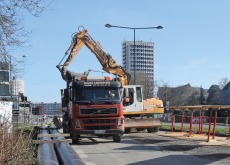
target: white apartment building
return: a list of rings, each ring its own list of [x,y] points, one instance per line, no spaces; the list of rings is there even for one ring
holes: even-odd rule
[[[22,80],[13,79],[12,81],[11,79],[11,85],[12,95],[19,95],[19,93],[20,93],[24,94],[25,92],[25,88],[24,81]]]
[[[144,97],[147,98],[153,97],[153,93],[154,69],[154,44],[153,42],[149,42],[135,41],[135,50],[134,47],[134,41],[124,41],[122,44],[122,64],[125,69],[128,73],[132,73],[133,77],[135,72],[136,74],[135,78],[137,85],[143,85],[144,91],[145,89],[145,93]],[[137,75],[145,75],[148,79],[149,77],[148,82],[142,77],[141,78]]]
[[[53,103],[45,103],[41,102],[43,103],[32,103],[32,108],[35,108],[40,107],[42,110],[44,114],[49,115],[60,115],[61,113],[61,103],[55,103],[57,102]]]

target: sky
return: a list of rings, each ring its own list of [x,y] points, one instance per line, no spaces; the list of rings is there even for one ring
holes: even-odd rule
[[[61,101],[60,92],[66,85],[59,71],[56,67],[63,57],[71,42],[71,35],[78,31],[78,26],[84,26],[93,39],[99,42],[105,51],[111,55],[120,66],[121,64],[121,45],[123,41],[133,41],[134,33],[133,29],[109,28],[104,27],[107,23],[117,26],[123,26],[136,28],[141,27],[154,27],[160,25],[164,27],[160,30],[156,29],[136,30],[136,41],[153,42],[155,46],[154,55],[154,79],[159,85],[166,83],[173,87],[189,84],[194,87],[201,87],[208,89],[211,85],[218,84],[222,78],[226,78],[230,79],[230,73],[228,69],[230,58],[230,0],[186,0],[144,0],[140,1],[134,0],[128,0],[124,1],[120,0],[113,1],[103,0],[98,1],[92,0],[85,1],[73,0],[64,1],[62,0],[54,0],[46,11],[39,17],[34,17],[28,14],[24,16],[24,25],[27,30],[32,32],[30,38],[31,48],[26,50],[17,50],[17,56],[25,55],[26,66],[22,78],[25,82],[25,94],[29,101],[51,103]],[[90,50],[84,47],[75,59],[70,65],[68,69],[75,72],[82,73],[89,69],[102,71],[102,67]],[[92,72],[91,75],[105,75],[99,72]]]

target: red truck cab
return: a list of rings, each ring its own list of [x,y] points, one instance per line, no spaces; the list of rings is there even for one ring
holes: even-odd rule
[[[69,132],[74,143],[78,143],[80,135],[86,134],[85,135],[108,136],[112,136],[115,142],[120,142],[122,136],[124,132],[124,119],[123,112],[122,95],[123,89],[119,81],[111,80],[107,76],[103,79],[87,79],[87,77],[83,77],[79,80],[71,81],[67,82],[67,87],[62,95],[63,108],[65,109],[65,113],[63,117],[63,132],[65,133]]]

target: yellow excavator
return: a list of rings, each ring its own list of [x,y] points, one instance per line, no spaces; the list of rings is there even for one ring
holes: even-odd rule
[[[66,51],[65,55],[69,55],[66,60],[61,66],[61,63],[65,56],[63,58],[57,67],[61,73],[64,80],[69,81],[76,79],[82,76],[88,76],[88,73],[78,74],[68,71],[67,68],[69,65],[78,54],[81,49],[84,45],[94,54],[102,66],[102,69],[108,73],[114,74],[116,77],[114,78],[121,83],[122,91],[122,97],[124,121],[125,132],[130,132],[131,128],[135,128],[138,130],[147,129],[148,132],[157,132],[159,128],[162,124],[159,118],[160,114],[164,114],[163,101],[155,98],[151,98],[144,100],[143,99],[142,89],[141,85],[129,85],[130,74],[126,72],[122,66],[118,65],[111,55],[110,55],[104,51],[100,44],[96,41],[89,35],[87,30],[83,28],[82,30],[79,30],[79,32],[74,34],[71,44],[67,51]]]

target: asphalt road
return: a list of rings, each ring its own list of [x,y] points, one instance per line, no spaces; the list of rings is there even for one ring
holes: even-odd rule
[[[172,137],[164,136],[165,133],[160,131],[156,134],[151,133],[147,133],[145,131],[141,132],[133,132],[129,134],[125,134],[121,142],[119,143],[112,142],[112,138],[82,138],[80,144],[76,145],[71,145],[75,151],[87,165],[155,165],[168,165],[166,164],[175,165],[215,165],[230,165],[230,146],[206,145],[202,144],[205,140],[189,140],[179,139]]]

